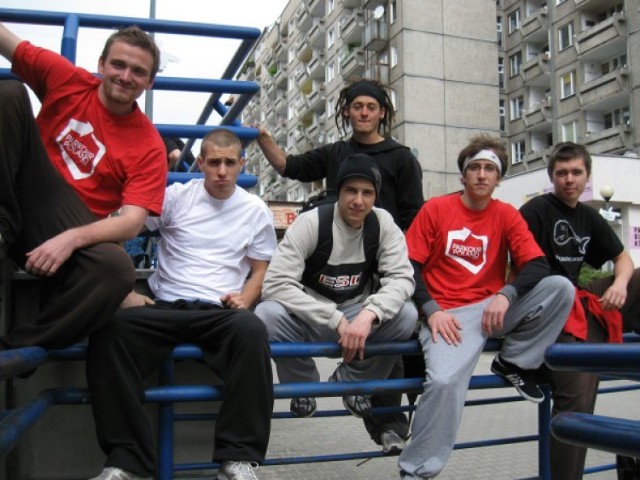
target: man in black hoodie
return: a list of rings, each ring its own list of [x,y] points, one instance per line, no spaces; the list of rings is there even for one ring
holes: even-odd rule
[[[388,211],[402,230],[406,231],[424,202],[422,187],[422,168],[409,148],[389,138],[395,112],[390,98],[384,86],[377,81],[354,78],[340,91],[335,110],[335,121],[339,131],[345,136],[350,125],[353,134],[349,140],[342,140],[296,155],[287,155],[264,128],[260,127],[257,142],[266,158],[278,173],[284,177],[306,182],[317,181],[326,178],[326,189],[335,189],[337,172],[341,162],[353,153],[364,153],[374,158],[381,172],[381,188],[376,200],[375,205]],[[383,447],[384,454],[395,454],[404,448],[409,428],[407,417],[400,413],[371,416],[364,419],[365,425],[372,439]],[[401,394],[375,395],[370,399],[374,407],[384,407],[401,405]],[[399,361],[389,378],[403,378],[403,364]]]
[[[335,122],[340,132],[346,134],[348,127],[352,128],[352,137],[347,140],[342,140],[296,155],[287,155],[276,143],[266,130],[261,127],[257,142],[266,158],[279,174],[285,177],[305,182],[317,181],[326,178],[326,189],[333,189],[339,164],[349,155],[355,153],[366,153],[375,159],[382,175],[382,187],[375,205],[389,211],[400,228],[405,231],[424,202],[422,190],[422,171],[419,163],[408,147],[388,138],[395,114],[391,100],[383,85],[374,80],[353,79],[340,92],[336,106]]]

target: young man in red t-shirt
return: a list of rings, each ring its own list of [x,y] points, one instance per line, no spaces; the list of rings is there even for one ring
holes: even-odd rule
[[[571,308],[574,293],[571,283],[562,276],[549,276],[549,267],[544,255],[533,238],[519,212],[511,206],[491,197],[507,167],[507,154],[500,139],[482,135],[474,138],[459,154],[458,163],[464,187],[462,192],[431,199],[421,209],[407,233],[409,257],[415,269],[416,288],[414,299],[426,318],[419,334],[427,369],[424,392],[418,403],[412,428],[412,441],[398,458],[402,479],[432,478],[443,469],[453,448],[470,379],[487,339],[491,337],[504,337],[503,344],[491,367],[492,371],[511,382],[523,397],[539,404],[545,397],[535,382],[532,372],[543,363],[545,347],[554,342]],[[505,283],[509,255],[516,269],[510,283]]]
[[[163,143],[153,125],[137,106],[136,99],[151,86],[159,66],[159,52],[152,38],[137,27],[124,28],[109,37],[98,63],[99,79],[59,55],[21,40],[0,23],[0,54],[12,62],[12,71],[31,87],[42,103],[38,118],[34,119],[26,89],[19,81],[0,81],[0,255],[0,259],[7,255],[28,272],[43,278],[48,297],[41,311],[32,321],[20,323],[8,334],[0,337],[0,350],[35,345],[51,348],[65,347],[82,339],[108,321],[132,287],[135,277],[132,263],[117,242],[134,237],[140,230],[148,214],[158,215],[161,209],[166,181],[166,157]],[[119,210],[119,216],[110,215]]]

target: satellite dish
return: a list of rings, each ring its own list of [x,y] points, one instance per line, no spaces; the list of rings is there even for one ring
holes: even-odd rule
[[[380,5],[374,9],[373,16],[375,20],[380,20],[384,15],[385,11],[384,6]]]

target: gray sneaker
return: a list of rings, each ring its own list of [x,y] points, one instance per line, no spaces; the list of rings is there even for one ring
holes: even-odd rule
[[[218,473],[218,480],[259,480],[254,471],[259,467],[255,462],[232,461],[224,461]]]
[[[298,398],[293,398],[290,403],[290,411],[297,417],[303,418],[310,417],[314,415],[317,409],[317,403],[315,398],[309,397],[302,397]]]
[[[348,395],[342,397],[342,402],[345,408],[349,413],[358,418],[362,418],[371,416],[372,405],[371,401],[368,397],[360,395]],[[328,379],[330,382],[341,381],[338,377],[337,369]]]
[[[139,476],[116,467],[107,467],[103,469],[100,475],[89,480],[152,480],[152,477],[145,477]]]
[[[395,431],[389,430],[382,433],[380,438],[382,446],[383,453],[386,455],[399,455],[402,450],[406,447],[406,442]]]

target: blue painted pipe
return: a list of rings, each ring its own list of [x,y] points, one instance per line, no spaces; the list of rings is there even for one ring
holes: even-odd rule
[[[550,368],[557,370],[576,370],[597,373],[604,373],[630,379],[640,380],[640,345],[636,344],[554,344],[547,348],[545,355],[545,361]]]
[[[564,412],[554,416],[551,422],[551,432],[560,440],[589,448],[596,448],[600,450],[632,457],[640,457],[640,421],[578,413]]]

